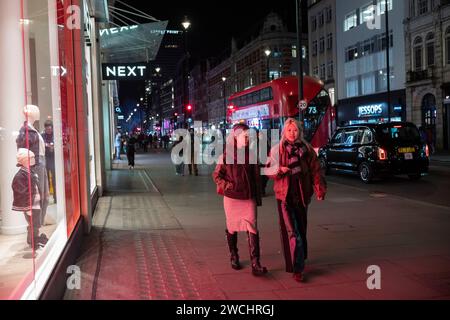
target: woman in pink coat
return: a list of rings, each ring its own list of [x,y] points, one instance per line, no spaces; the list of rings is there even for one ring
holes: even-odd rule
[[[294,119],[288,119],[285,124],[280,144],[272,148],[265,173],[274,181],[274,190],[278,205],[279,218],[281,237],[286,265],[286,271],[294,274],[294,279],[299,282],[303,281],[303,274],[306,260],[308,255],[306,234],[307,226],[307,213],[309,204],[314,193],[319,201],[324,200],[326,192],[326,182],[315,151],[304,139],[301,125]]]

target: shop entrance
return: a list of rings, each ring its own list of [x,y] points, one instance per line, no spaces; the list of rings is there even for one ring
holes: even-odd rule
[[[427,142],[431,149],[431,151],[433,154],[435,150],[436,138],[436,120],[437,116],[436,101],[436,97],[432,94],[426,94],[423,99],[422,104],[422,125],[426,132]]]

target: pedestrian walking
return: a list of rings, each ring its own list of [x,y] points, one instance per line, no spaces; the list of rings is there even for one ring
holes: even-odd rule
[[[196,162],[198,149],[196,153],[195,146],[195,136],[194,129],[191,128],[189,131],[190,131],[190,142],[191,147],[190,150],[191,154],[189,168],[189,175],[191,175],[194,173],[196,177],[197,176],[199,175],[198,169],[198,165]]]
[[[122,135],[119,129],[116,129],[115,142],[115,159],[117,160],[121,160],[120,156],[121,152],[122,144]]]
[[[307,234],[307,217],[308,207],[315,192],[318,201],[324,200],[327,188],[325,179],[318,160],[315,150],[304,140],[302,127],[296,119],[288,119],[283,130],[281,142],[271,149],[266,172],[274,181],[274,189],[278,206],[279,220],[282,244],[286,267],[286,272],[293,273],[295,281],[302,282],[304,278],[305,261],[308,257]]]
[[[137,140],[135,136],[133,135],[132,134],[127,143],[127,154],[129,169],[132,170],[134,169],[135,165],[135,160],[136,146]]]
[[[183,161],[179,164],[175,164],[176,175],[184,176],[185,166],[184,161]],[[173,144],[172,149],[176,147],[179,144],[183,142],[183,136],[180,136],[178,140]],[[182,148],[178,155],[175,155],[181,159],[183,159],[183,150]],[[175,160],[174,158],[173,160]]]
[[[228,245],[231,256],[231,267],[236,270],[242,269],[239,259],[237,243],[238,237],[238,232],[247,232],[249,250],[253,275],[260,276],[268,273],[267,268],[260,265],[260,238],[257,226],[257,207],[262,205],[260,185],[260,170],[255,161],[250,161],[249,134],[249,127],[244,124],[238,124],[233,128],[227,141],[227,144],[232,144],[234,151],[234,157],[228,156],[226,152],[221,156],[213,174],[213,178],[217,186],[217,190],[218,194],[224,196],[224,208],[226,219],[227,230],[225,231]],[[238,154],[242,154],[242,150],[245,153],[245,164],[238,164],[243,161],[238,161]]]

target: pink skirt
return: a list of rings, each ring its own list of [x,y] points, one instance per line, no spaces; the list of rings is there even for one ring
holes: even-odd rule
[[[224,197],[224,209],[225,211],[227,228],[229,233],[240,232],[246,232],[248,231],[255,234],[257,233],[257,208],[255,200],[238,200]]]

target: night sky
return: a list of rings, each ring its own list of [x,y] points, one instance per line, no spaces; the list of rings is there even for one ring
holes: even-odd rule
[[[231,48],[231,38],[235,37],[240,42],[247,39],[252,35],[257,34],[265,17],[272,11],[278,13],[286,24],[289,31],[296,32],[296,16],[295,12],[296,0],[259,1],[251,0],[230,0],[226,1],[218,0],[201,1],[197,0],[174,1],[166,0],[145,1],[139,0],[120,0],[160,20],[169,20],[168,29],[177,30],[182,30],[181,23],[186,15],[192,24],[188,36],[188,46],[193,59],[198,60],[213,57],[222,56]],[[138,95],[143,92],[145,85],[141,82],[121,82],[119,91],[121,104],[126,105],[139,98]],[[150,22],[131,15],[129,16],[140,23]],[[123,9],[131,10],[117,1],[115,7]],[[306,6],[304,6],[304,12],[306,12]],[[306,5],[306,0],[302,1]]]

